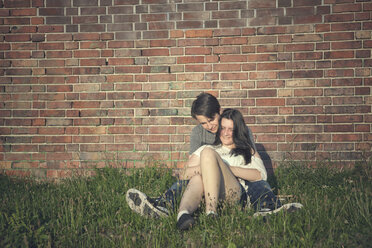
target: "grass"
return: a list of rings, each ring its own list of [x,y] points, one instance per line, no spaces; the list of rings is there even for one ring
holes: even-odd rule
[[[125,201],[125,192],[130,188],[135,187],[153,196],[157,196],[175,181],[169,169],[159,168],[133,169],[130,173],[108,168],[99,170],[94,178],[76,178],[57,184],[12,179],[5,176],[0,176],[0,247],[227,247],[231,248],[238,247],[371,247],[372,239],[372,187],[371,183],[372,175],[371,162],[348,170],[335,170],[324,164],[313,169],[297,164],[280,167],[270,182],[280,195],[293,195],[290,201],[302,202],[304,209],[290,214],[281,213],[266,220],[252,218],[253,211],[249,209],[243,210],[236,206],[224,206],[221,210],[219,218],[212,220],[206,218],[202,211],[198,215],[197,224],[191,231],[181,232],[176,229],[176,213],[167,218],[155,220],[146,219],[132,212]]]

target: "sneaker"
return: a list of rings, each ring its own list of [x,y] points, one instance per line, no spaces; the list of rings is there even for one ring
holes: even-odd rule
[[[208,217],[206,218],[212,219],[216,219],[218,216],[218,214],[212,211],[210,212],[206,215]]]
[[[262,209],[258,212],[257,212],[252,216],[255,218],[259,216],[264,216],[268,215],[275,214],[282,211],[289,212],[293,212],[298,210],[302,208],[303,206],[302,204],[298,203],[287,203],[289,204],[285,204],[278,208],[273,210],[269,209]]]
[[[183,231],[183,230],[187,230],[193,226],[195,222],[193,218],[190,214],[185,213],[181,215],[181,216],[177,222],[177,228]]]
[[[126,194],[126,200],[130,208],[135,212],[141,215],[142,216],[153,218],[166,217],[169,215],[169,211],[163,206],[158,205],[156,201],[145,194],[142,192],[136,189],[129,189]]]

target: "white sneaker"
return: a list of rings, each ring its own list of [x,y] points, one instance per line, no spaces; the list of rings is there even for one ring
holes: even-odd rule
[[[126,194],[126,200],[130,208],[134,211],[142,216],[153,218],[166,217],[169,215],[169,211],[165,208],[160,206],[155,205],[155,201],[148,197],[142,192],[136,189],[129,189]]]
[[[289,204],[285,204],[278,208],[273,210],[267,209],[262,209],[258,212],[257,212],[252,216],[255,218],[259,216],[264,216],[268,215],[275,214],[281,211],[292,212],[296,211],[302,208],[304,206],[300,203],[287,203]]]

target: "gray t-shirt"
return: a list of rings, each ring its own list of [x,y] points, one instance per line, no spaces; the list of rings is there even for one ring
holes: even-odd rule
[[[209,132],[203,128],[201,124],[195,126],[192,130],[190,138],[190,146],[189,153],[190,155],[203,145],[210,145],[214,143],[215,138],[215,134],[210,132]],[[252,133],[249,127],[247,126],[248,131],[251,142],[253,144],[253,148],[257,151]]]

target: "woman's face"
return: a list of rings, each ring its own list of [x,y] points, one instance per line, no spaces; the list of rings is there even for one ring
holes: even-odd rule
[[[218,131],[219,123],[219,119],[220,115],[219,114],[215,114],[213,118],[209,118],[205,116],[201,115],[197,115],[195,116],[197,121],[201,124],[203,128],[212,133],[216,133]]]
[[[222,118],[221,122],[221,126],[220,139],[222,144],[230,149],[235,148],[235,145],[233,140],[233,136],[234,124],[232,120],[224,118]]]

